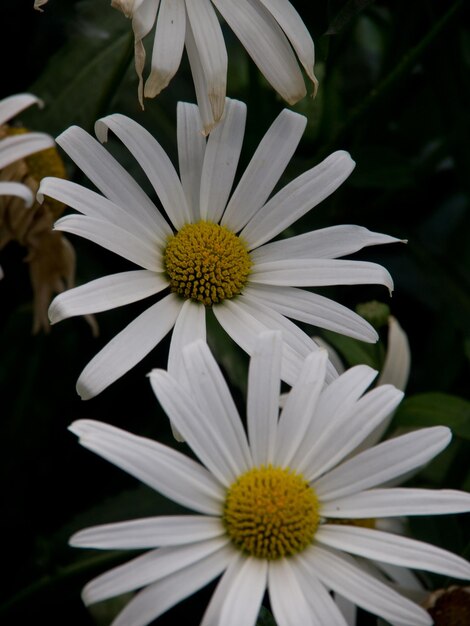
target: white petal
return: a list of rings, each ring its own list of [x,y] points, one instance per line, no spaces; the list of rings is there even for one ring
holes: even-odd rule
[[[267,330],[281,331],[283,336],[283,358],[281,374],[283,380],[292,385],[297,379],[304,360],[309,353],[318,349],[312,339],[286,318],[272,310],[257,303],[252,303],[247,296],[240,296],[235,300],[225,300],[223,305],[213,308],[214,313],[220,323],[226,331],[248,354],[252,353],[257,333]],[[336,374],[333,368],[329,365],[327,377],[327,382],[332,381]]]
[[[220,113],[219,119],[215,119],[208,93],[208,85],[201,62],[196,44],[189,20],[186,25],[186,35],[185,44],[196,94],[196,98],[202,124],[201,132],[205,136],[209,134],[212,129],[218,122],[223,112]]]
[[[209,515],[220,515],[225,494],[221,486],[205,468],[188,457],[155,441],[136,436],[104,423],[88,420],[80,420],[73,423],[69,428],[79,439],[80,444],[119,467],[158,492],[190,509]]]
[[[377,518],[393,516],[429,515],[470,512],[470,494],[461,491],[451,490],[438,490],[407,488],[385,488],[383,489],[373,489],[327,502],[322,507],[322,515],[335,518]]]
[[[264,136],[239,182],[227,206],[221,223],[234,232],[240,231],[266,201],[285,169],[297,147],[306,125],[306,118],[285,108],[279,115]]]
[[[192,0],[185,4],[193,38],[206,84],[207,94],[215,122],[219,121],[224,111],[225,102],[227,71],[227,54],[221,28],[217,17],[210,0]]]
[[[274,456],[279,408],[280,380],[282,352],[282,334],[269,332],[260,334],[255,346],[250,360],[248,380],[247,411],[247,427],[254,466],[267,465],[274,463]]]
[[[334,595],[334,602],[335,604],[341,612],[347,626],[356,626],[357,608],[355,604],[340,594],[336,593]]]
[[[264,76],[273,87],[289,104],[293,104],[305,96],[306,92],[305,86],[301,72],[294,54],[285,35],[271,14],[258,2],[251,0],[237,0],[236,4],[230,0],[213,0],[215,6],[235,33]]]
[[[124,609],[113,622],[113,626],[145,626],[158,617],[164,612],[214,579],[226,568],[232,557],[233,551],[228,546],[196,562],[166,577],[141,591]]]
[[[388,341],[386,358],[377,382],[378,385],[388,383],[393,385],[399,389],[404,390],[408,381],[411,361],[411,356],[409,344],[407,336],[396,319],[390,315],[388,323]]]
[[[174,325],[181,307],[180,299],[171,294],[152,306],[139,316],[110,341],[88,364],[82,372],[77,382],[77,391],[83,399],[88,399],[96,395],[128,371],[139,362],[161,341]]]
[[[238,570],[232,579],[232,583],[228,589],[225,599],[221,608],[219,624],[224,624],[224,626],[254,626],[256,622],[263,597],[266,588],[268,564],[266,560],[259,559],[251,557],[242,560]]]
[[[209,420],[209,428],[217,433],[224,445],[228,444],[229,449],[232,455],[236,456],[237,470],[240,473],[249,469],[252,464],[252,459],[245,432],[236,407],[227,384],[217,363],[208,346],[205,342],[200,340],[193,343],[185,349],[183,356],[186,371],[191,387],[191,394]]]
[[[214,427],[212,416],[208,416],[186,391],[164,370],[152,370],[150,377],[152,387],[160,403],[172,422],[199,458],[204,464],[224,486],[228,487],[236,478],[240,474],[248,469],[247,464],[244,468],[242,452],[236,444],[234,429],[225,415],[221,417],[219,423]],[[230,446],[235,441],[235,450]],[[222,438],[225,433],[227,438]]]
[[[225,208],[233,183],[239,159],[244,136],[246,116],[246,105],[239,101],[227,99],[222,120],[211,133],[207,143],[201,177],[200,202],[200,218],[205,221],[218,223]]]
[[[328,157],[321,163],[295,179],[281,190],[262,207],[248,223],[240,234],[243,239],[247,241],[250,249],[256,248],[273,238],[336,190],[354,169],[355,164],[348,153],[343,151],[337,151]]]
[[[54,225],[54,229],[77,235],[87,239],[152,272],[162,272],[163,268],[162,255],[160,251],[150,243],[134,235],[124,228],[112,223],[97,218],[80,215],[72,214],[61,218]]]
[[[245,288],[244,292],[248,294],[253,298],[259,299],[268,306],[287,317],[364,341],[371,342],[377,342],[378,336],[374,328],[361,317],[349,309],[337,303],[330,299],[305,290],[289,287],[283,287],[264,285],[258,285]]]
[[[400,242],[400,240],[390,236],[370,231],[364,227],[353,225],[340,225],[316,230],[296,236],[265,244],[251,253],[253,261],[257,263],[276,261],[287,258],[298,259],[333,259],[352,254],[367,246],[378,245]]]
[[[322,391],[314,411],[303,435],[301,442],[291,463],[296,467],[301,467],[310,454],[312,447],[316,445],[317,440],[321,438],[324,431],[331,424],[336,425],[338,419],[349,413],[358,399],[370,385],[378,372],[363,364],[349,369],[338,378],[326,386]]]
[[[150,32],[155,22],[156,16],[159,6],[159,0],[140,0],[136,0],[132,10],[132,26],[134,33],[136,39],[142,39]]]
[[[73,125],[56,138],[57,143],[86,175],[95,186],[110,200],[123,207],[132,207],[141,222],[152,232],[158,233],[160,237],[165,238],[172,234],[171,229],[163,217],[152,202],[137,183],[129,174],[107,151],[102,145],[82,129]]]
[[[145,84],[144,96],[152,98],[159,94],[169,83],[179,68],[184,46],[186,22],[185,4],[183,0],[161,0],[155,34],[150,74]]]
[[[205,139],[201,131],[202,123],[198,107],[192,104],[178,102],[177,107],[177,134],[180,178],[186,198],[187,204],[190,209],[192,218],[191,222],[197,222],[200,217],[199,199],[200,193],[201,175],[206,143]]]
[[[289,465],[303,440],[314,414],[320,393],[324,386],[327,362],[328,356],[326,350],[319,350],[308,355],[304,362],[298,378],[287,396],[279,421],[276,452],[275,456],[277,464],[281,466]]]
[[[447,446],[451,438],[451,431],[445,427],[433,427],[406,434],[384,442],[353,457],[322,477],[314,483],[313,487],[322,502],[352,494],[385,482],[423,465],[433,458]]]
[[[393,281],[388,271],[383,267],[375,263],[334,259],[285,259],[281,261],[275,261],[255,264],[250,275],[250,284],[259,283],[269,285],[311,287],[335,285],[372,284],[381,284],[387,287],[389,291],[393,291]]]
[[[294,557],[295,567],[295,574],[306,599],[309,605],[315,626],[347,626],[343,616],[337,607],[330,594],[318,578],[309,571],[300,559]]]
[[[49,308],[49,318],[52,325],[62,320],[73,316],[90,314],[108,310],[133,302],[140,300],[163,290],[168,286],[168,281],[160,275],[144,270],[136,270],[112,275],[97,279],[78,287],[66,291],[58,295],[52,302]]]
[[[162,252],[166,243],[167,235],[155,229],[150,230],[146,224],[140,220],[140,214],[132,215],[133,206],[124,208],[101,195],[71,181],[50,177],[42,178],[37,195],[38,201],[42,203],[45,195],[53,198],[63,203],[87,216],[110,222],[110,223],[128,231],[133,235],[146,242],[147,246],[153,247]]]
[[[121,114],[113,114],[97,121],[95,125],[95,131],[98,138],[101,142],[107,142],[108,128],[117,135],[138,162],[146,174],[159,198],[165,211],[176,229],[180,229],[185,224],[191,222],[191,216],[179,177],[173,165],[164,150],[148,131],[135,121]]]
[[[307,481],[312,481],[321,474],[326,472],[340,462],[358,446],[373,430],[385,420],[390,413],[394,411],[403,398],[403,393],[392,386],[382,386],[371,391],[361,398],[349,412],[337,415],[334,425],[331,421],[325,427],[317,440],[313,444],[310,452],[305,458],[299,469],[304,475]]]
[[[204,306],[189,299],[183,303],[174,327],[170,345],[167,370],[176,379],[187,389],[188,387],[187,378],[182,359],[184,347],[195,340],[199,339],[206,340],[206,315]]]
[[[316,626],[317,622],[313,617],[306,598],[296,577],[289,559],[282,559],[277,561],[271,561],[269,565],[268,578],[269,597],[274,617],[278,626]]]
[[[400,566],[429,571],[457,578],[466,579],[470,578],[470,563],[454,554],[433,545],[398,535],[383,532],[378,530],[344,525],[324,524],[316,531],[315,540],[322,544],[367,558],[391,563]]]
[[[34,132],[30,132],[19,135],[4,138],[0,142],[0,169],[2,169],[11,163],[37,152],[50,148],[54,146],[54,141],[52,137],[43,133]]]
[[[300,16],[290,2],[286,2],[282,0],[260,0],[267,10],[271,13],[282,29],[288,38],[290,43],[295,51],[305,71],[313,83],[315,93],[317,89],[318,82],[313,73],[314,59],[314,45],[309,32]]]
[[[25,109],[37,103],[41,109],[43,105],[42,101],[32,94],[26,93],[20,93],[5,98],[0,101],[0,125],[4,124],[13,117]]]
[[[226,570],[220,580],[201,621],[200,626],[218,626],[220,623],[220,613],[226,598],[228,592],[231,588],[238,575],[242,560],[245,559],[239,551],[234,552],[234,554]]]
[[[75,533],[69,540],[69,544],[74,547],[102,549],[139,549],[181,545],[204,541],[221,536],[226,532],[219,517],[188,515],[180,515],[178,516],[165,516],[145,518],[91,527]]]
[[[0,196],[15,196],[23,199],[27,207],[30,207],[33,203],[34,199],[33,195],[31,191],[27,186],[20,183],[10,182],[5,182],[1,181],[0,184]]]
[[[163,548],[148,552],[99,576],[88,583],[83,590],[82,595],[85,604],[89,605],[138,589],[155,582],[182,570],[218,551],[227,543],[227,539],[219,538],[183,546]]]
[[[315,544],[309,552],[302,553],[301,558],[311,572],[315,575],[324,583],[326,587],[334,590],[371,613],[376,614],[393,623],[400,622],[409,626],[429,626],[433,623],[429,614],[423,609],[364,571],[351,557],[321,548]]]

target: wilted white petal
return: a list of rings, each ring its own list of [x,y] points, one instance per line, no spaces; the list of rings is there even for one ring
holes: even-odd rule
[[[305,96],[306,92],[304,81],[295,56],[285,35],[269,11],[264,8],[261,3],[251,0],[237,0],[236,5],[230,0],[212,0],[215,6],[237,36],[264,76],[273,87],[289,104],[293,104]]]
[[[161,0],[155,34],[150,74],[145,83],[144,96],[152,98],[158,95],[169,83],[178,69],[180,64],[184,46],[186,23],[186,13],[184,0]]]
[[[215,122],[219,121],[224,111],[228,60],[222,31],[216,14],[209,0],[192,0],[186,3],[186,9],[191,28],[192,36],[204,77],[207,95]]]

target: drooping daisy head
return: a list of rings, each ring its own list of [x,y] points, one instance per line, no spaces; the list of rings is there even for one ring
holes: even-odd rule
[[[23,110],[34,104],[42,106],[42,102],[32,94],[22,93],[5,98],[0,101],[0,171],[12,163],[39,151],[51,148],[54,144],[53,138],[46,134],[35,132],[22,133],[21,135],[12,135],[9,131],[9,127],[5,124]],[[23,200],[27,206],[31,206],[33,199],[33,195],[26,185],[20,184],[14,181],[0,179],[0,195],[17,196]]]
[[[131,18],[135,41],[135,65],[139,80],[138,96],[142,104],[144,96],[152,99],[167,86],[179,68],[184,48],[188,55],[198,103],[201,113],[202,128],[206,134],[220,121],[224,110],[226,89],[228,58],[218,14],[234,32],[267,80],[290,105],[307,95],[302,72],[302,68],[312,83],[314,94],[317,88],[317,80],[314,74],[314,45],[311,37],[299,14],[288,0],[211,0],[112,0],[112,6],[122,11],[126,17]],[[143,77],[146,55],[143,40],[155,26],[155,31],[150,73],[144,84]]]
[[[42,102],[32,94],[22,93],[5,98],[0,101],[0,196],[13,197],[19,198],[27,209],[33,204],[34,197],[28,186],[11,179],[2,171],[13,163],[39,151],[52,147],[54,143],[53,138],[43,133],[31,132],[25,133],[20,136],[11,135],[7,122],[25,109],[34,104],[42,106]],[[0,246],[4,237],[2,233],[3,211],[0,207]],[[0,280],[3,276],[3,271],[0,266]]]
[[[227,626],[254,625],[266,590],[277,625],[312,624],[345,626],[346,622],[330,595],[331,590],[390,622],[415,626],[432,624],[429,613],[393,589],[367,568],[369,558],[385,573],[390,565],[432,571],[458,578],[470,577],[470,565],[459,557],[434,546],[378,529],[378,521],[405,515],[423,515],[470,511],[470,496],[462,492],[383,487],[385,483],[427,463],[449,444],[451,434],[445,426],[414,431],[355,454],[362,441],[399,404],[403,393],[388,384],[366,392],[376,373],[367,366],[354,367],[325,387],[327,354],[320,350],[308,356],[280,415],[278,411],[282,354],[280,333],[264,333],[257,340],[249,368],[246,433],[223,377],[205,342],[199,341],[185,347],[183,361],[189,387],[187,392],[168,372],[154,369],[149,378],[159,401],[202,463],[198,463],[171,448],[95,421],[81,420],[70,426],[82,444],[196,514],[147,518],[95,527],[78,532],[70,539],[73,546],[103,549],[145,549],[149,551],[91,581],[84,589],[83,598],[88,605],[132,590],[138,592],[115,620],[112,626],[145,626],[179,601],[222,575],[201,623]]]
[[[200,113],[195,105],[179,103],[177,120],[179,175],[159,144],[145,129],[124,115],[110,115],[96,123],[97,138],[106,142],[109,129],[125,144],[149,178],[161,204],[160,211],[126,171],[98,142],[81,129],[73,126],[56,139],[103,195],[70,182],[47,177],[42,181],[38,197],[49,196],[65,203],[83,214],[65,216],[54,225],[56,229],[82,236],[120,255],[143,268],[98,279],[56,297],[50,308],[51,323],[76,315],[95,313],[159,294],[161,298],[119,334],[87,366],[78,380],[77,391],[85,399],[96,395],[140,361],[173,328],[168,365],[170,372],[177,373],[183,346],[196,338],[206,338],[206,312],[210,307],[221,326],[244,351],[251,353],[256,335],[264,330],[282,330],[284,340],[282,376],[290,385],[295,380],[303,360],[317,345],[288,318],[336,331],[371,343],[377,340],[377,333],[364,319],[331,300],[300,288],[341,284],[383,284],[392,290],[393,282],[385,268],[373,263],[338,259],[365,246],[393,242],[397,239],[356,226],[335,226],[268,243],[338,188],[355,166],[349,154],[340,150],[271,195],[299,142],[307,119],[285,109],[271,125],[233,191],[234,182],[244,134],[246,107],[242,102],[228,100],[222,122],[206,141],[199,131]],[[329,365],[328,380],[335,378],[335,369]]]

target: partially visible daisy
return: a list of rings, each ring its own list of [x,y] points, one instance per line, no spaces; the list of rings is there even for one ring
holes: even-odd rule
[[[14,162],[41,150],[54,146],[54,139],[45,133],[32,132],[26,133],[20,136],[3,137],[0,131],[0,170]],[[5,98],[0,101],[0,130],[12,118],[25,109],[34,104],[41,105],[41,101],[32,94],[22,93]],[[23,199],[29,207],[33,201],[33,195],[27,186],[16,182],[4,181],[0,181],[0,195],[10,195],[17,196]]]
[[[42,105],[41,101],[32,94],[22,93],[5,98],[0,101],[0,170],[2,170],[13,162],[54,145],[54,140],[49,136],[43,133],[31,132],[17,137],[3,137],[2,127],[12,118],[25,109],[34,104]],[[20,198],[26,207],[33,205],[34,197],[30,190],[26,185],[13,181],[0,181],[0,196],[14,196]],[[3,278],[3,271],[0,267],[0,278]]]
[[[103,549],[146,549],[150,551],[92,580],[82,592],[87,605],[131,591],[138,592],[113,622],[113,626],[144,626],[192,593],[222,574],[205,614],[202,625],[254,626],[266,588],[277,626],[307,625],[338,626],[347,624],[329,593],[335,591],[359,606],[395,624],[415,626],[432,624],[430,614],[367,571],[368,559],[399,567],[423,569],[459,578],[470,578],[470,565],[460,557],[426,543],[379,530],[367,521],[374,519],[470,511],[470,495],[456,491],[376,487],[428,462],[448,445],[452,435],[447,427],[429,428],[403,435],[346,459],[352,450],[399,404],[403,394],[388,384],[365,393],[377,372],[366,366],[355,366],[325,387],[327,356],[324,350],[309,354],[280,416],[278,412],[282,350],[280,333],[262,333],[256,343],[249,369],[246,434],[223,376],[204,341],[199,340],[184,349],[184,364],[189,386],[188,393],[167,371],[153,370],[149,379],[160,403],[202,464],[168,447],[96,421],[80,420],[71,425],[81,444],[197,514],[146,518],[94,527],[79,532],[70,539],[73,546]]]
[[[111,4],[131,19],[135,40],[135,65],[139,80],[139,98],[142,104],[143,96],[152,98],[159,94],[169,83],[177,71],[185,48],[188,56],[204,129],[207,134],[222,117],[225,102],[228,58],[218,13],[234,32],[267,80],[290,105],[307,95],[301,67],[312,82],[314,93],[318,87],[314,72],[314,44],[306,27],[296,10],[288,0],[189,0],[112,0]],[[155,31],[150,73],[144,85],[142,75],[144,71],[146,52],[142,41],[155,25]]]
[[[43,178],[38,197],[48,195],[85,214],[65,216],[54,227],[89,239],[144,268],[101,278],[57,296],[50,308],[51,324],[71,316],[107,310],[166,291],[166,295],[117,335],[85,368],[77,383],[78,393],[85,399],[95,396],[139,362],[173,328],[168,365],[169,371],[176,373],[184,344],[206,336],[206,310],[211,308],[220,325],[250,355],[256,335],[263,330],[282,330],[284,341],[282,376],[290,385],[296,380],[303,360],[317,345],[287,317],[370,342],[377,341],[377,333],[363,318],[329,299],[298,287],[381,283],[392,289],[392,279],[386,269],[374,263],[337,259],[369,245],[391,243],[397,239],[356,226],[335,226],[268,243],[338,188],[355,166],[347,152],[338,151],[291,182],[268,199],[296,148],[306,124],[306,118],[285,109],[265,135],[235,190],[231,193],[243,139],[246,111],[244,103],[228,100],[224,119],[207,141],[199,132],[199,113],[196,105],[178,104],[178,142],[180,177],[156,140],[141,125],[122,115],[111,115],[97,122],[97,137],[105,142],[109,128],[121,139],[146,173],[167,215],[162,214],[132,178],[100,144],[79,127],[71,127],[56,140],[105,196],[68,181]],[[330,365],[328,380],[335,378],[335,369]]]

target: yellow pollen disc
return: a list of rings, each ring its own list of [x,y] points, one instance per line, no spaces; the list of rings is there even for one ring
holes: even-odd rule
[[[228,489],[223,512],[223,522],[230,539],[243,553],[262,559],[272,560],[290,556],[303,550],[311,544],[319,523],[319,506],[318,499],[314,491],[301,475],[282,468],[261,466],[250,470],[239,477]]]
[[[251,265],[249,254],[242,240],[227,228],[213,223],[201,221],[197,223],[185,225],[175,235],[170,237],[165,252],[165,264],[172,291],[186,298],[195,300],[209,306],[237,296],[246,284]]]

